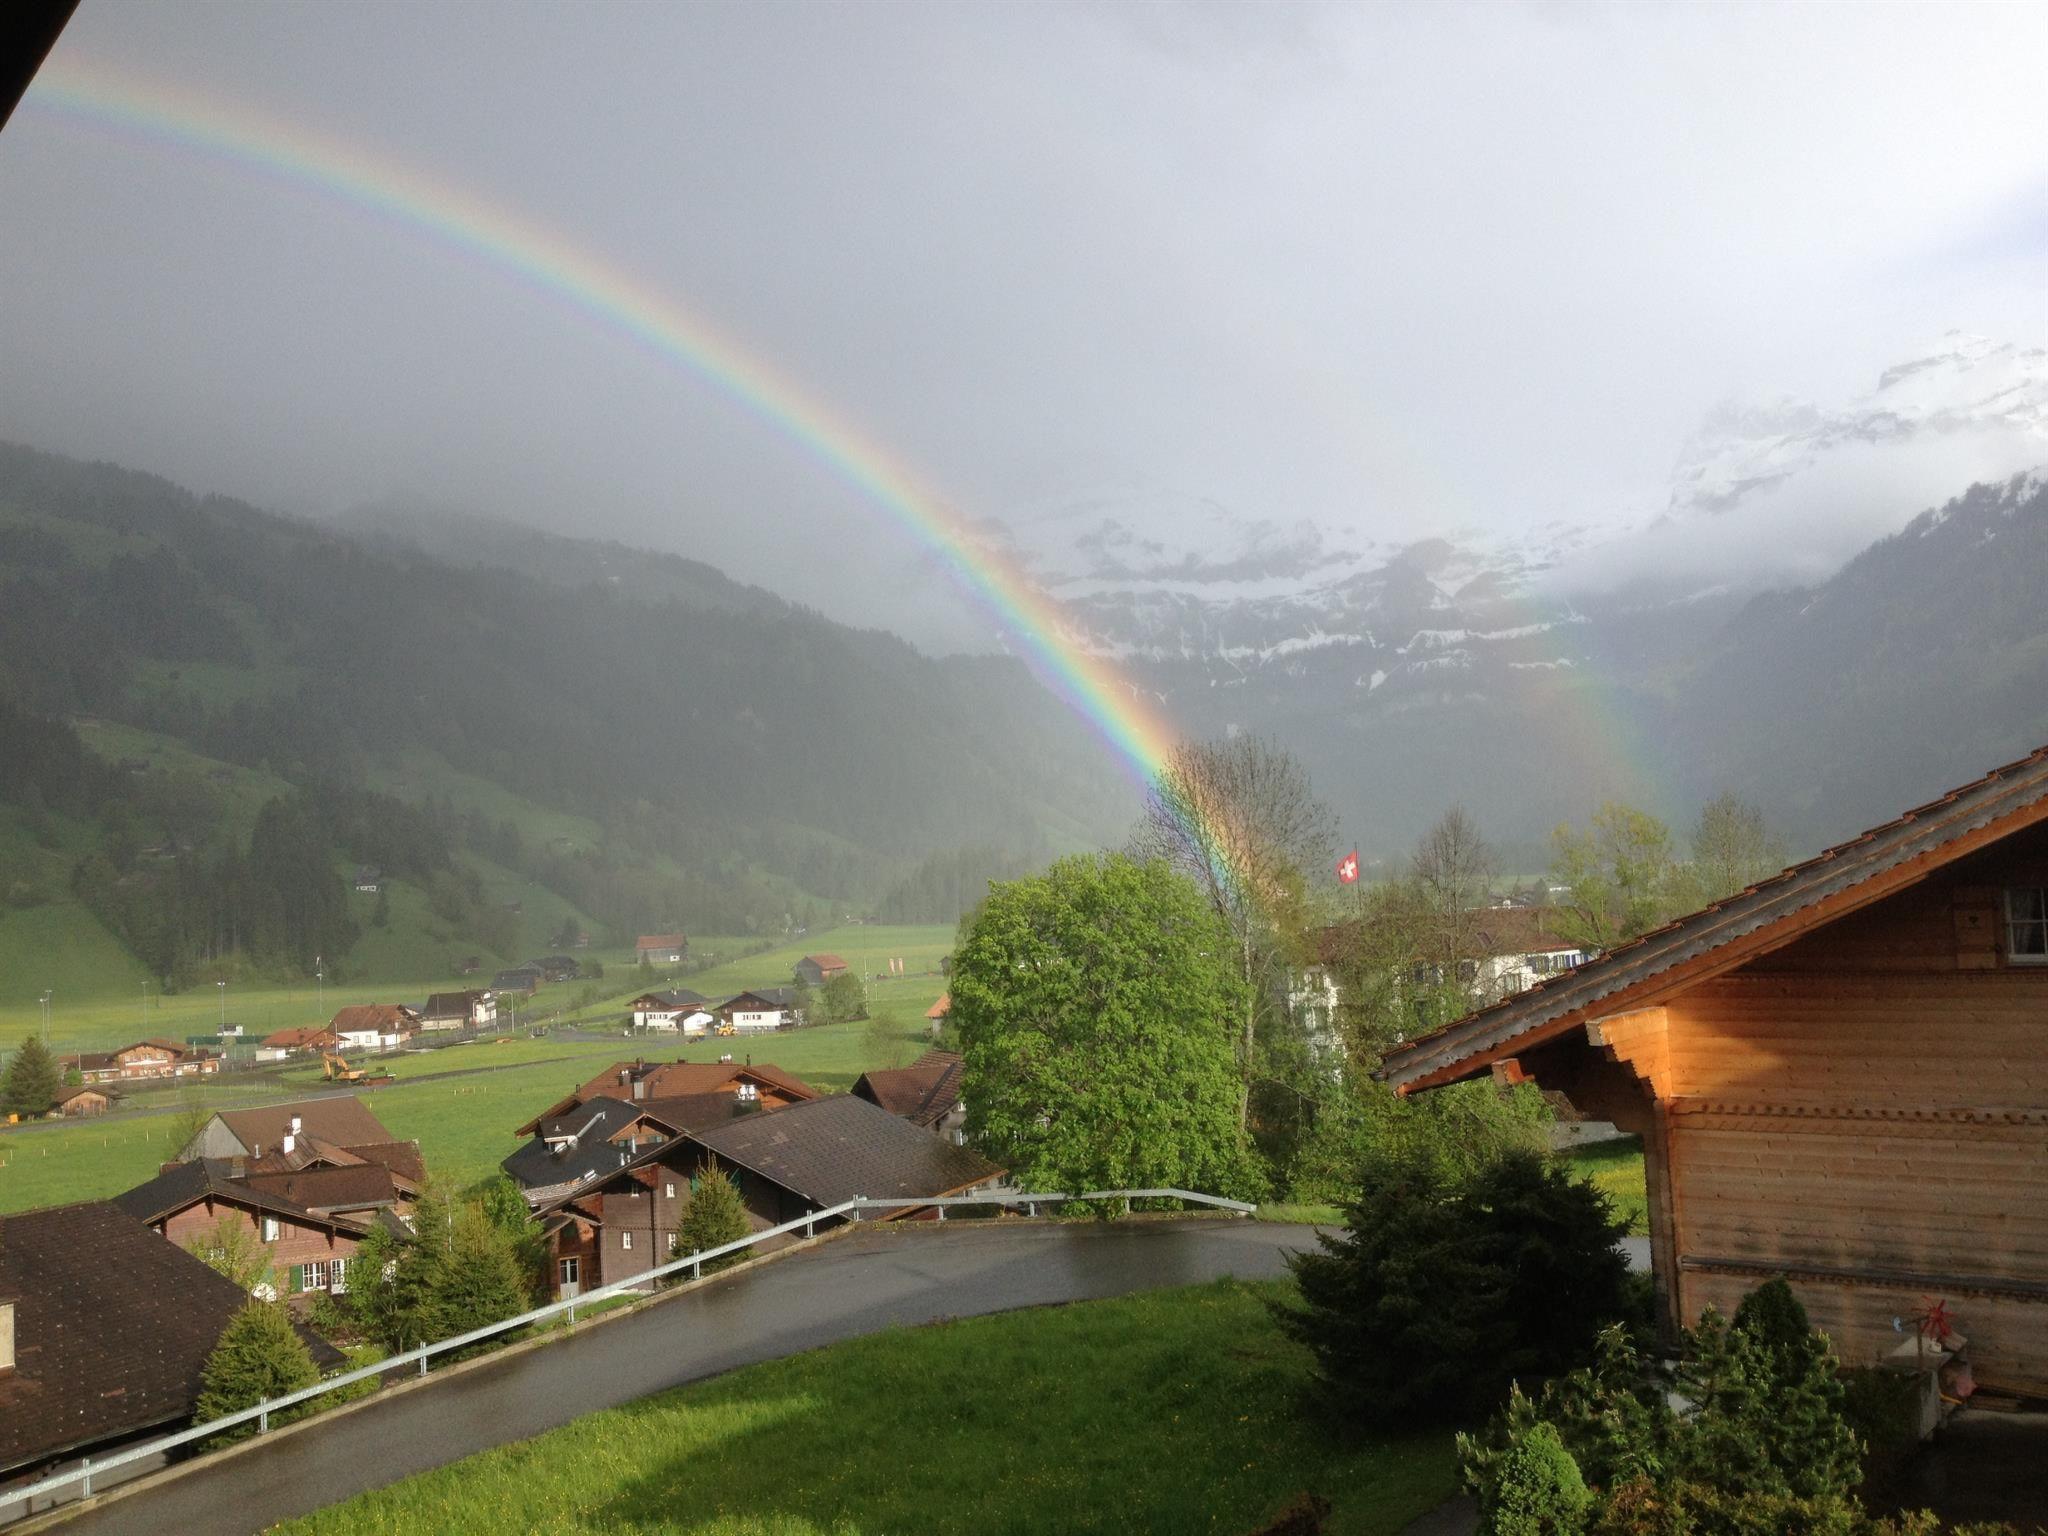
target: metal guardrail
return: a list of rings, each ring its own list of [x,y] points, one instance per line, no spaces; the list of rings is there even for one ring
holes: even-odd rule
[[[630,1277],[480,1328],[405,1351],[364,1367],[326,1378],[315,1385],[129,1448],[100,1459],[82,1458],[79,1465],[21,1487],[0,1489],[0,1507],[21,1503],[24,1518],[49,1512],[59,1491],[77,1485],[79,1499],[92,1496],[94,1477],[192,1445],[253,1421],[264,1434],[278,1414],[356,1383],[395,1374],[416,1364],[419,1377],[427,1376],[429,1359],[564,1316],[573,1326],[578,1311],[600,1301],[643,1291],[651,1283],[686,1270],[699,1279],[705,1264],[800,1230],[809,1239],[819,1224],[845,1218],[857,1220],[864,1211],[936,1208],[942,1221],[948,1207],[1020,1206],[1035,1216],[1037,1207],[1078,1201],[1176,1199],[1244,1215],[1254,1214],[1257,1205],[1194,1191],[1158,1188],[1061,1193],[1005,1192],[918,1198],[855,1198],[731,1242],[668,1261]],[[32,1508],[37,1497],[54,1500],[42,1510]]]

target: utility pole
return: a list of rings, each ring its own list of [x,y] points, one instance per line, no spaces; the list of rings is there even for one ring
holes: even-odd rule
[[[321,957],[316,956],[316,1012],[324,1019],[324,970],[322,966]]]
[[[220,1001],[220,1026],[223,1033],[225,1024],[225,1000],[226,980],[216,982]]]
[[[41,996],[42,1016],[42,1042],[47,1048],[48,1042],[51,1004],[54,993],[52,989],[46,989]]]

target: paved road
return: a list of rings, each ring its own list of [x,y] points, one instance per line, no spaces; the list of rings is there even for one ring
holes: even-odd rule
[[[588,1413],[735,1368],[887,1328],[1234,1276],[1263,1279],[1281,1274],[1288,1251],[1313,1245],[1311,1228],[1224,1219],[987,1227],[977,1223],[868,1228],[745,1274],[736,1275],[542,1349],[476,1368],[440,1386],[413,1391],[242,1455],[214,1473],[199,1472],[82,1514],[64,1525],[66,1533],[241,1536],[472,1453],[537,1434]]]

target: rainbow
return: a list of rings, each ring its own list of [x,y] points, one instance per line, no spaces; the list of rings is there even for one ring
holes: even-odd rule
[[[81,122],[247,168],[372,213],[469,257],[684,372],[769,424],[884,513],[933,557],[1038,677],[1098,732],[1138,784],[1154,783],[1177,736],[1143,690],[1077,642],[1055,606],[1014,562],[988,546],[913,469],[846,418],[702,316],[555,228],[466,192],[414,168],[292,122],[59,53],[45,68],[22,103],[28,112]]]

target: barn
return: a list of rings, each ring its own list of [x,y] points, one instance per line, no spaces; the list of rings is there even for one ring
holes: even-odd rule
[[[1761,1279],[1784,1274],[1848,1365],[1870,1364],[1912,1334],[1914,1319],[1940,1300],[1967,1343],[1977,1383],[2024,1395],[2048,1395],[2048,747],[1763,882],[1405,1046],[1388,1057],[1383,1073],[1404,1094],[1488,1073],[1561,1091],[1580,1111],[1642,1135],[1648,1181],[1653,1262],[1661,1323],[1691,1322],[1710,1303],[1725,1313]]]

